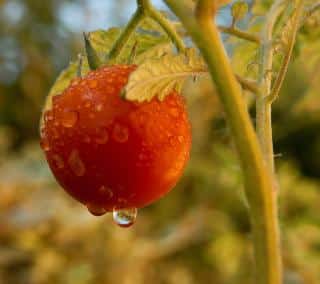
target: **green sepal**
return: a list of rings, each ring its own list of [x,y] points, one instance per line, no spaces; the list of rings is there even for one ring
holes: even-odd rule
[[[89,34],[83,33],[85,44],[85,48],[89,66],[91,70],[95,70],[102,66],[102,64],[103,64],[98,55],[96,51],[93,47],[90,40],[90,32]]]

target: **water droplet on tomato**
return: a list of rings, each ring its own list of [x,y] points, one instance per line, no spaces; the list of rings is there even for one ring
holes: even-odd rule
[[[91,106],[91,102],[90,101],[86,101],[84,104],[84,107],[89,108]]]
[[[57,168],[60,169],[64,168],[64,162],[63,160],[59,155],[55,154],[52,156],[52,158]]]
[[[92,88],[96,88],[98,86],[98,82],[95,80],[89,82],[89,87]]]
[[[179,115],[179,110],[176,108],[171,108],[169,111],[172,117],[177,118]]]
[[[107,142],[109,139],[109,134],[107,130],[107,129],[102,128],[98,130],[98,136],[95,140],[96,143],[99,144],[103,144],[107,143]]]
[[[103,109],[103,105],[102,104],[98,104],[96,107],[96,111],[99,112],[101,112]]]
[[[119,124],[116,124],[114,127],[113,131],[112,136],[114,140],[120,143],[123,143],[127,141],[129,136],[129,131],[127,127]]]
[[[45,137],[43,137],[40,142],[40,145],[43,150],[47,152],[48,151],[50,151],[50,145],[48,139]]]
[[[84,175],[86,171],[85,166],[81,159],[77,150],[72,150],[72,151],[69,157],[68,162],[69,165],[71,169],[76,176],[82,176]]]
[[[54,139],[58,139],[59,137],[59,133],[57,129],[56,128],[52,128],[52,135]]]
[[[135,222],[137,215],[137,208],[127,208],[129,209],[124,209],[114,210],[113,213],[113,219],[115,223],[121,227],[128,227],[132,226]]]
[[[73,127],[76,123],[78,120],[78,112],[74,111],[64,111],[61,118],[61,122],[64,127],[69,128]]]
[[[184,141],[184,137],[180,135],[180,136],[177,137],[179,142],[182,143]]]
[[[45,122],[52,121],[53,119],[53,115],[52,111],[48,110],[50,111],[46,111],[44,114],[44,118]]]
[[[95,216],[101,216],[105,214],[106,213],[108,212],[104,209],[104,208],[97,205],[89,204],[87,204],[87,208],[90,213]]]
[[[99,188],[99,192],[103,195],[109,197],[107,198],[112,198],[114,194],[113,195],[113,191],[109,188],[105,186],[102,186]]]

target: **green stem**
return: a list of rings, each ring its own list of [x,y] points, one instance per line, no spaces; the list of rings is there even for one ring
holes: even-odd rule
[[[262,152],[270,173],[274,176],[274,152],[273,148],[272,125],[272,120],[271,105],[266,102],[265,97],[269,95],[271,91],[272,73],[271,73],[273,62],[273,55],[272,40],[273,30],[277,19],[281,13],[285,3],[283,0],[276,0],[269,11],[266,18],[266,23],[262,32],[262,37],[261,60],[259,82],[262,86],[261,91],[256,102],[256,126],[258,138],[261,146]]]
[[[111,62],[119,56],[123,48],[128,41],[131,35],[135,30],[141,21],[145,16],[143,9],[139,6],[138,7],[138,8],[128,23],[115,42],[110,51],[108,55],[108,61]]]
[[[167,34],[176,46],[179,52],[184,52],[185,46],[183,41],[176,31],[173,25],[167,20],[165,16],[164,16],[152,6],[150,0],[137,0],[138,7],[136,11],[112,47],[109,53],[108,57],[108,61],[111,62],[117,58],[128,41],[132,33],[133,33],[140,23],[145,17],[149,17],[159,24],[162,28]]]
[[[150,7],[147,11],[148,16],[158,23],[167,34],[174,43],[177,48],[178,52],[183,52],[185,49],[185,45],[183,41],[176,31],[174,26],[167,20],[165,16],[164,16],[158,11],[151,6]]]
[[[231,26],[232,27],[219,26],[218,27],[221,32],[236,36],[237,37],[245,40],[250,41],[254,43],[260,44],[260,39],[259,37],[255,35],[238,29],[238,28]]]
[[[272,190],[270,190],[273,186],[273,180],[264,162],[263,156],[241,92],[240,87],[234,75],[229,61],[219,34],[218,28],[213,24],[211,15],[207,5],[215,2],[211,0],[200,0],[197,19],[194,17],[193,10],[187,8],[184,4],[184,0],[165,0],[166,3],[182,22],[205,59],[223,105],[232,131],[243,171],[246,194],[249,202],[256,262],[256,273],[257,283],[262,284],[282,284],[281,255],[277,211],[277,202]]]

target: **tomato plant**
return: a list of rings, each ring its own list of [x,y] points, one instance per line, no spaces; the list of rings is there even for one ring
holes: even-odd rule
[[[214,20],[219,8],[230,1],[199,0],[186,4],[181,0],[164,0],[167,5],[181,22],[173,23],[153,7],[149,0],[137,0],[137,9],[125,28],[93,32],[85,36],[86,56],[77,63],[73,63],[61,74],[49,95],[42,120],[42,146],[46,153],[51,168],[61,185],[74,197],[88,206],[90,211],[99,215],[111,210],[130,209],[114,217],[127,218],[132,212],[132,208],[141,207],[153,202],[172,188],[179,178],[188,158],[190,146],[190,129],[183,100],[180,95],[184,82],[190,79],[195,81],[200,76],[210,75],[226,113],[243,172],[245,191],[249,206],[255,254],[257,283],[268,284],[282,284],[282,273],[277,196],[277,187],[272,138],[271,105],[278,97],[293,53],[298,31],[320,5],[307,0],[284,1],[276,0],[271,4],[255,5],[256,9],[270,8],[262,24],[258,24],[260,33],[238,29],[237,22],[248,16],[249,7],[246,1],[236,1],[231,8],[232,21],[230,26],[218,26]],[[236,73],[237,66],[232,66],[220,36],[220,32],[237,37],[251,44],[257,70],[247,79],[247,72]],[[247,90],[255,95],[256,107],[256,124],[254,128],[242,90]],[[193,47],[186,47],[185,37],[191,37]]]

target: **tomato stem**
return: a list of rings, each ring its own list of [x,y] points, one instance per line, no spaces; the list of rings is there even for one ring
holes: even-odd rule
[[[182,39],[176,31],[175,28],[167,18],[154,8],[149,0],[137,0],[137,9],[128,23],[112,47],[108,55],[108,61],[109,63],[115,60],[120,54],[123,48],[128,41],[131,35],[145,17],[149,17],[159,24],[162,28],[167,34],[175,45],[179,52],[183,52],[185,49],[185,45]]]
[[[201,52],[208,65],[209,71],[217,89],[218,94],[224,107],[233,135],[238,152],[244,176],[245,189],[249,204],[256,264],[256,281],[260,284],[282,284],[282,272],[280,242],[279,229],[277,211],[277,200],[273,190],[274,186],[273,177],[267,167],[264,158],[258,139],[253,126],[239,85],[233,72],[220,36],[218,28],[212,21],[213,16],[211,12],[216,1],[208,0],[199,0],[196,11],[196,18],[192,9],[188,9],[182,0],[164,0],[171,9],[180,19]]]
[[[135,12],[130,20],[124,29],[120,34],[118,38],[113,45],[108,55],[108,59],[107,60],[109,63],[113,61],[120,55],[123,48],[126,44],[130,38],[131,35],[135,30],[141,21],[144,19],[145,15],[143,10],[139,5],[138,8]]]

